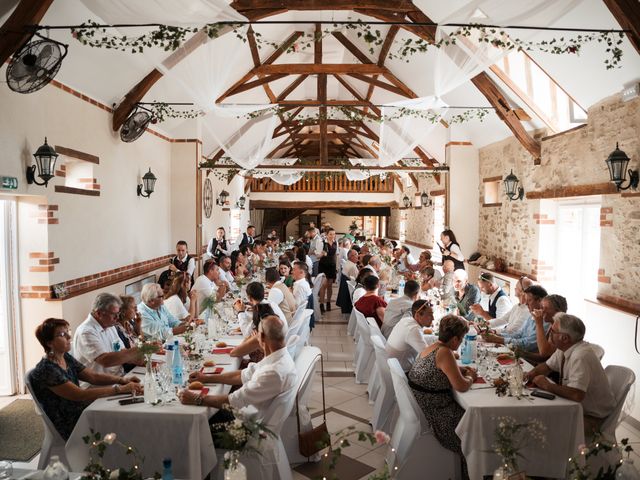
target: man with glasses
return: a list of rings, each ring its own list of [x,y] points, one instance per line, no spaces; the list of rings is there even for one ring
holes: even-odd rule
[[[585,333],[585,324],[577,317],[564,313],[557,313],[554,317],[553,325],[550,330],[550,340],[557,349],[546,362],[540,364],[526,374],[526,379],[531,381],[539,388],[554,394],[582,404],[584,416],[585,439],[589,442],[599,430],[607,416],[612,412],[615,406],[615,401],[606,375],[602,366],[591,345],[583,340]],[[559,372],[559,380],[557,384],[546,378],[552,372]]]
[[[97,372],[120,376],[124,374],[123,364],[143,364],[136,347],[125,349],[115,327],[122,303],[119,297],[108,293],[102,293],[97,296],[93,303],[92,310],[88,317],[77,329],[73,338],[73,356],[81,363],[92,370]]]

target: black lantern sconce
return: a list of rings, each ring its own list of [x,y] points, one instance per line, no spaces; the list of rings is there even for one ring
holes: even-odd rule
[[[238,208],[242,210],[244,209],[244,206],[246,202],[246,198],[245,196],[241,196],[237,201],[236,204],[236,208]]]
[[[143,183],[137,185],[137,195],[147,198],[151,195],[154,191],[155,184],[157,180],[156,176],[151,172],[150,167],[149,170],[142,178]]]
[[[431,199],[426,191],[422,191],[424,192],[420,195],[420,200],[423,207],[431,207],[433,203],[432,199]]]
[[[48,145],[46,136],[45,141],[43,145],[39,147],[33,155],[35,159],[36,165],[27,166],[26,174],[27,184],[34,184],[47,187],[49,180],[53,178],[55,174],[55,166],[58,155],[54,148]],[[38,173],[37,177],[43,180],[42,182],[37,181],[35,173],[37,168]]]
[[[627,167],[630,160],[626,153],[619,149],[618,143],[616,143],[616,148],[609,156],[606,161],[610,175],[610,179],[616,186],[619,191],[631,188],[636,189],[639,183],[639,171],[629,169],[629,184],[625,187],[622,186],[626,179]]]
[[[512,169],[511,173],[504,179],[505,191],[506,196],[512,201],[517,199],[522,201],[524,197],[524,191],[523,187],[518,187],[519,183],[519,179],[514,175]]]
[[[222,190],[218,196],[216,200],[216,204],[220,206],[222,206],[226,205],[227,200],[229,196],[229,193],[224,190]]]
[[[408,196],[405,194],[402,200],[405,209],[406,208],[411,208],[412,204],[412,203]]]

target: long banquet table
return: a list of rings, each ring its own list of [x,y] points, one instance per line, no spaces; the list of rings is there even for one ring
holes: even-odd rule
[[[467,462],[470,479],[478,479],[485,475],[492,475],[500,465],[500,457],[493,452],[494,434],[497,424],[497,417],[511,416],[519,423],[537,419],[546,427],[546,442],[542,445],[529,440],[522,452],[524,456],[518,458],[518,466],[529,476],[538,476],[550,478],[565,478],[568,459],[576,453],[579,445],[584,443],[582,404],[558,397],[550,400],[529,396],[530,390],[525,390],[525,396],[520,399],[508,396],[498,397],[489,384],[474,384],[473,388],[463,393],[455,392],[455,399],[466,411],[455,430],[462,443],[462,450]],[[532,367],[525,362],[524,369],[528,370]]]
[[[150,477],[155,472],[162,472],[162,460],[171,457],[174,477],[194,480],[203,478],[215,467],[217,460],[208,422],[209,418],[216,413],[218,409],[184,405],[178,401],[154,406],[143,403],[121,406],[118,401],[103,398],[95,401],[83,412],[66,445],[66,455],[72,470],[82,472],[89,461],[89,448],[81,438],[90,434],[90,429],[103,435],[111,432],[116,433],[118,441],[136,448],[144,458],[143,475]],[[107,449],[102,463],[109,468],[123,467],[128,468],[132,465],[133,458],[124,449],[117,446],[112,446]],[[207,355],[223,368],[225,372],[239,369],[240,359],[225,355]],[[230,385],[205,385],[210,388],[208,395],[229,393]],[[229,345],[236,345],[241,341],[241,337],[233,336],[221,338]]]

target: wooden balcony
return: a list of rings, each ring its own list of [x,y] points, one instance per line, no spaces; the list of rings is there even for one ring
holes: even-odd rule
[[[250,191],[255,192],[345,192],[368,193],[393,193],[394,187],[394,182],[392,177],[388,176],[385,180],[381,180],[379,176],[373,176],[365,180],[359,181],[352,181],[348,180],[345,174],[341,174],[329,176],[324,175],[320,172],[311,172],[295,184],[288,186],[279,184],[268,178],[255,179],[251,179],[249,185]]]

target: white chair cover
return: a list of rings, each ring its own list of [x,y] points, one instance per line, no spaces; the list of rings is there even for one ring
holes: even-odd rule
[[[397,416],[397,412],[394,389],[387,361],[389,360],[382,337],[373,334],[371,339],[374,350],[377,370],[380,380],[380,386],[374,406],[371,423],[373,429],[391,433]]]
[[[374,365],[373,350],[370,338],[369,326],[363,314],[355,309],[360,336],[356,349],[356,360],[355,375],[356,383],[365,384],[369,382],[371,371]]]
[[[603,357],[604,356],[605,352],[604,348],[600,345],[589,342],[589,344],[600,361]]]
[[[299,324],[297,330],[297,341],[287,346],[293,359],[296,360],[302,349],[308,342],[310,333],[310,327],[309,323],[311,315],[313,314],[313,310],[309,309],[303,309],[302,314],[298,320]]]
[[[298,405],[300,417],[300,429],[304,432],[309,431],[313,428],[311,420],[311,416],[307,404],[312,390],[313,380],[321,354],[321,350],[318,347],[304,346],[296,360],[296,369],[298,377],[298,383],[296,389],[298,393]],[[297,421],[295,403],[291,413],[286,419],[281,432],[281,436],[288,459],[291,464],[306,463],[308,459],[300,454],[299,449]]]
[[[34,406],[37,414],[41,416],[44,426],[44,437],[38,464],[38,469],[43,471],[49,463],[51,456],[57,455],[62,462],[68,466],[69,464],[66,457],[65,448],[66,443],[57,430],[45,412],[35,394],[30,381],[32,370],[29,370],[25,376],[25,384],[34,401]]]
[[[320,322],[321,318],[320,303],[319,296],[319,292],[322,285],[324,283],[325,275],[324,273],[319,273],[313,281],[313,288],[312,290],[315,319],[316,322]]]
[[[632,386],[635,382],[635,375],[633,371],[627,367],[614,365],[610,365],[605,368],[605,373],[609,381],[610,387],[614,395],[615,401],[615,407],[603,423],[601,429],[604,438],[613,443],[616,443],[615,431],[618,424],[628,394]]]
[[[347,327],[347,331],[349,335],[353,336],[356,341],[358,334],[356,317],[354,312],[352,308],[352,310]],[[347,284],[350,298],[353,299],[353,294],[356,285],[355,281],[349,280],[348,279]]]
[[[391,358],[388,363],[396,398],[399,414],[391,439],[389,451],[387,457],[387,463],[395,478],[402,480],[406,479],[423,478],[428,467],[429,478],[438,479],[456,479],[461,478],[460,462],[458,456],[451,451],[444,448],[433,435],[432,431],[408,384],[406,376],[397,359]]]
[[[380,377],[378,372],[378,368],[374,352],[372,356],[373,366],[369,377],[369,381],[367,389],[370,404],[374,404],[377,398],[380,388]],[[382,338],[383,345],[386,345],[386,340],[383,336],[377,324],[373,318],[369,317],[366,318],[368,326],[371,341],[376,335]],[[373,343],[371,347],[373,351]]]

